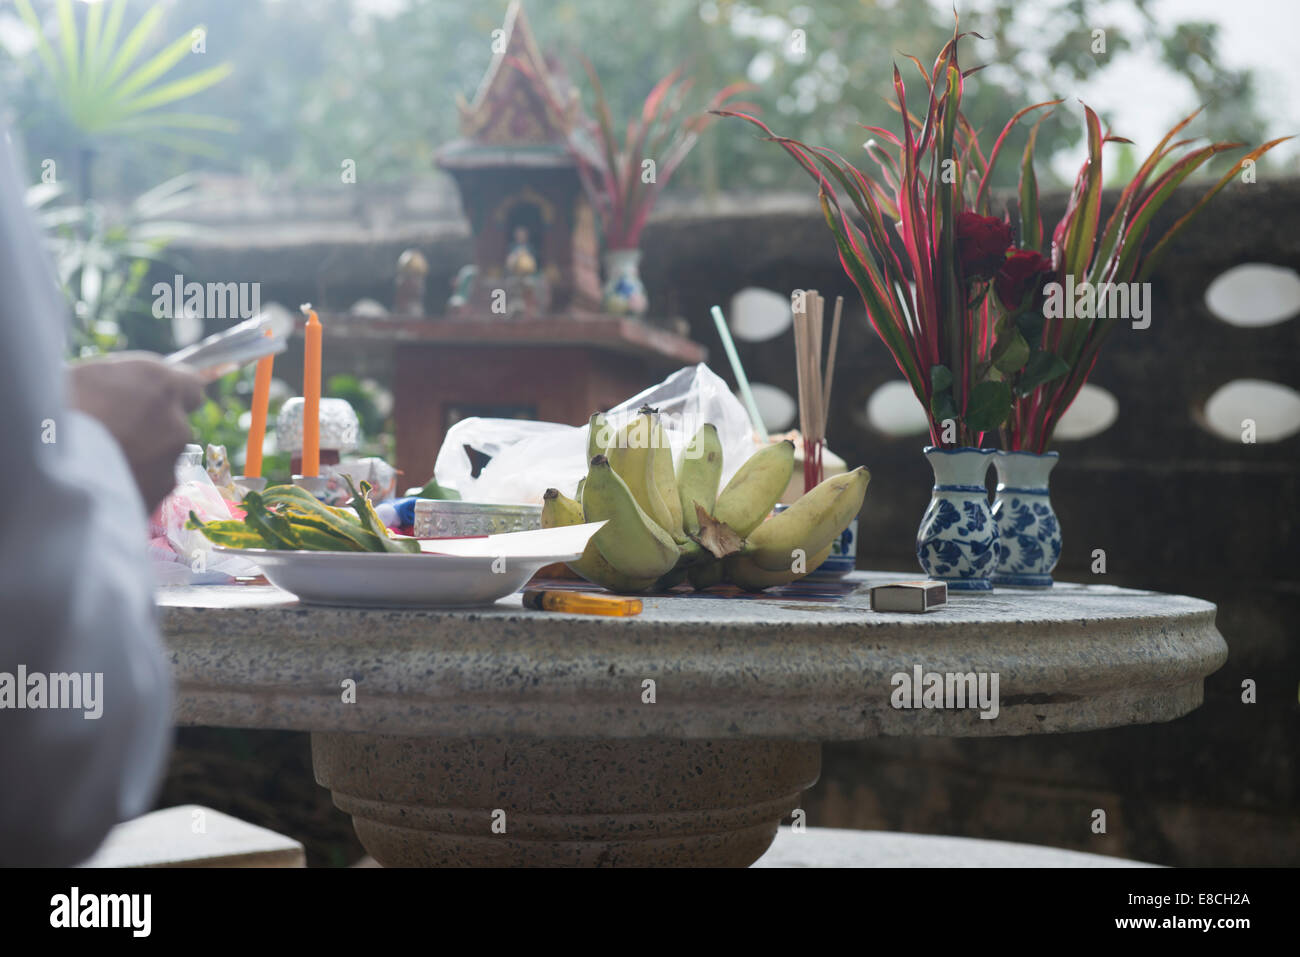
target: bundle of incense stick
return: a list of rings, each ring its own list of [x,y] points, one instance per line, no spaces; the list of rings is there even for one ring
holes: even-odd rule
[[[824,370],[822,364],[824,299],[814,290],[809,290],[794,298],[793,323],[795,342],[800,428],[803,441],[805,492],[822,482],[826,422],[829,415],[830,392],[843,304],[843,298],[837,296],[831,329],[829,352]]]

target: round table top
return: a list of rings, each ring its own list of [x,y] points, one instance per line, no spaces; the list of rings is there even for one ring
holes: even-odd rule
[[[180,724],[463,737],[855,739],[886,735],[975,736],[1066,732],[1173,720],[1203,703],[1203,679],[1226,661],[1228,647],[1215,627],[1215,605],[1198,599],[1107,586],[1060,583],[1048,591],[1000,590],[984,595],[950,595],[948,606],[922,615],[871,612],[866,586],[907,579],[906,574],[855,572],[856,591],[833,604],[776,597],[754,600],[679,595],[646,597],[639,617],[611,618],[527,611],[516,594],[489,608],[472,610],[371,609],[304,605],[270,585],[170,587],[159,591],[161,625],[177,679],[177,719]]]

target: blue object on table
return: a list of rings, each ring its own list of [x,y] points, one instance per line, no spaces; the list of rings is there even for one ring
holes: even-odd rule
[[[419,499],[413,496],[391,500],[388,504],[392,506],[396,512],[400,527],[410,527],[414,525],[415,504]]]

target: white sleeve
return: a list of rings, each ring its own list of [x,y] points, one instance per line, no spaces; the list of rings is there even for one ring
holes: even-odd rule
[[[74,673],[91,677],[83,685],[93,691],[95,675],[102,675],[101,700],[93,709],[16,708],[13,696],[0,695],[0,865],[72,865],[91,855],[112,825],[149,810],[170,748],[171,706],[170,673],[157,631],[145,541],[147,529],[143,504],[120,448],[99,422],[67,409],[61,348],[65,306],[24,204],[22,183],[7,134],[0,127],[0,477],[0,686],[24,696],[28,689],[14,687],[18,675]]]

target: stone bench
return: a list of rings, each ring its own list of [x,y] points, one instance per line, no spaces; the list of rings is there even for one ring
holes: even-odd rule
[[[952,868],[1014,867],[1041,868],[1151,867],[1158,866],[1115,857],[1020,843],[933,835],[826,828],[808,828],[798,833],[787,827],[781,827],[770,849],[751,866],[757,868],[863,868],[867,867]]]
[[[114,827],[96,854],[79,866],[93,868],[182,867],[305,867],[304,849],[300,843],[268,829],[253,825],[217,811],[195,805],[183,805],[150,813]]]

